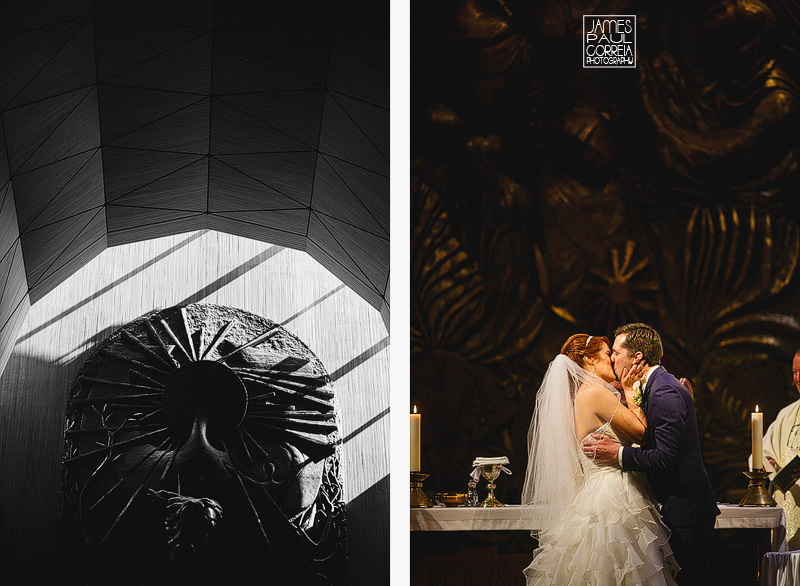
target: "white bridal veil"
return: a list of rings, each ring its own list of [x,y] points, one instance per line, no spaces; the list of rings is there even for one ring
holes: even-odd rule
[[[619,396],[619,392],[603,380],[585,370],[565,355],[559,353],[550,364],[537,394],[535,407],[528,435],[528,462],[522,496],[523,518],[529,521],[532,532],[538,537],[552,529],[565,508],[569,506],[576,494],[582,479],[581,458],[584,458],[575,432],[574,401],[577,389],[584,383],[604,386]]]

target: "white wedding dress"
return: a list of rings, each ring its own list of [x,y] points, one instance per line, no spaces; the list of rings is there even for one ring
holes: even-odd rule
[[[565,508],[554,528],[540,537],[540,547],[534,550],[533,561],[524,571],[528,586],[555,585],[559,586],[676,585],[673,575],[679,570],[668,542],[669,532],[662,522],[643,473],[623,472],[616,463],[601,463],[582,457],[581,464],[584,477],[570,506]],[[622,445],[630,445],[627,441],[622,442],[613,427],[605,426],[600,430]]]

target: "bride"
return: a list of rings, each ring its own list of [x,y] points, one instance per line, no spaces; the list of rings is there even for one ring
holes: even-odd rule
[[[522,498],[523,513],[532,525],[540,546],[533,552],[533,561],[524,571],[528,586],[552,585],[565,586],[590,585],[675,585],[674,575],[679,569],[668,543],[669,533],[663,523],[643,474],[622,471],[619,464],[594,462],[581,453],[580,444],[595,432],[605,433],[623,446],[642,441],[646,430],[646,419],[634,396],[633,383],[642,377],[644,369],[637,365],[620,375],[627,405],[621,403],[621,395],[610,383],[616,380],[611,360],[610,344],[608,338],[577,334],[570,337],[550,365],[538,393],[529,433],[529,459]]]

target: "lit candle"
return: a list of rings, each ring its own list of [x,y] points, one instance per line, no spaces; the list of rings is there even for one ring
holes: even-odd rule
[[[763,413],[758,412],[758,406],[756,406],[756,411],[751,414],[752,453],[753,469],[763,469],[763,448],[762,444],[763,436]]]
[[[414,405],[414,412],[410,416],[410,472],[420,471],[421,451],[420,437],[421,423],[421,415],[417,413],[417,409]]]

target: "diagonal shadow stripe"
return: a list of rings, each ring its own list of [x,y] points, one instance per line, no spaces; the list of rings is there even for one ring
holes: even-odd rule
[[[389,345],[389,336],[387,336],[355,358],[338,369],[330,375],[332,381],[335,381],[347,374],[362,364]]]
[[[389,414],[391,408],[386,408],[386,409],[349,434],[342,440],[343,445],[376,423]]]
[[[194,294],[179,302],[178,305],[194,303],[198,302],[217,290],[230,283],[274,256],[285,248],[283,247],[274,245],[272,246],[238,267],[234,269],[205,287]]]
[[[74,305],[18,339],[18,342],[23,341],[29,338],[45,329],[86,305],[150,267],[171,255],[204,235],[206,231],[202,230],[180,242],[159,255],[151,259],[137,268],[99,290],[96,293]]]
[[[281,323],[281,327],[286,325],[295,319],[307,312],[338,292],[346,287],[346,285],[342,284],[326,294],[316,300],[308,306],[297,313],[293,315]]]

